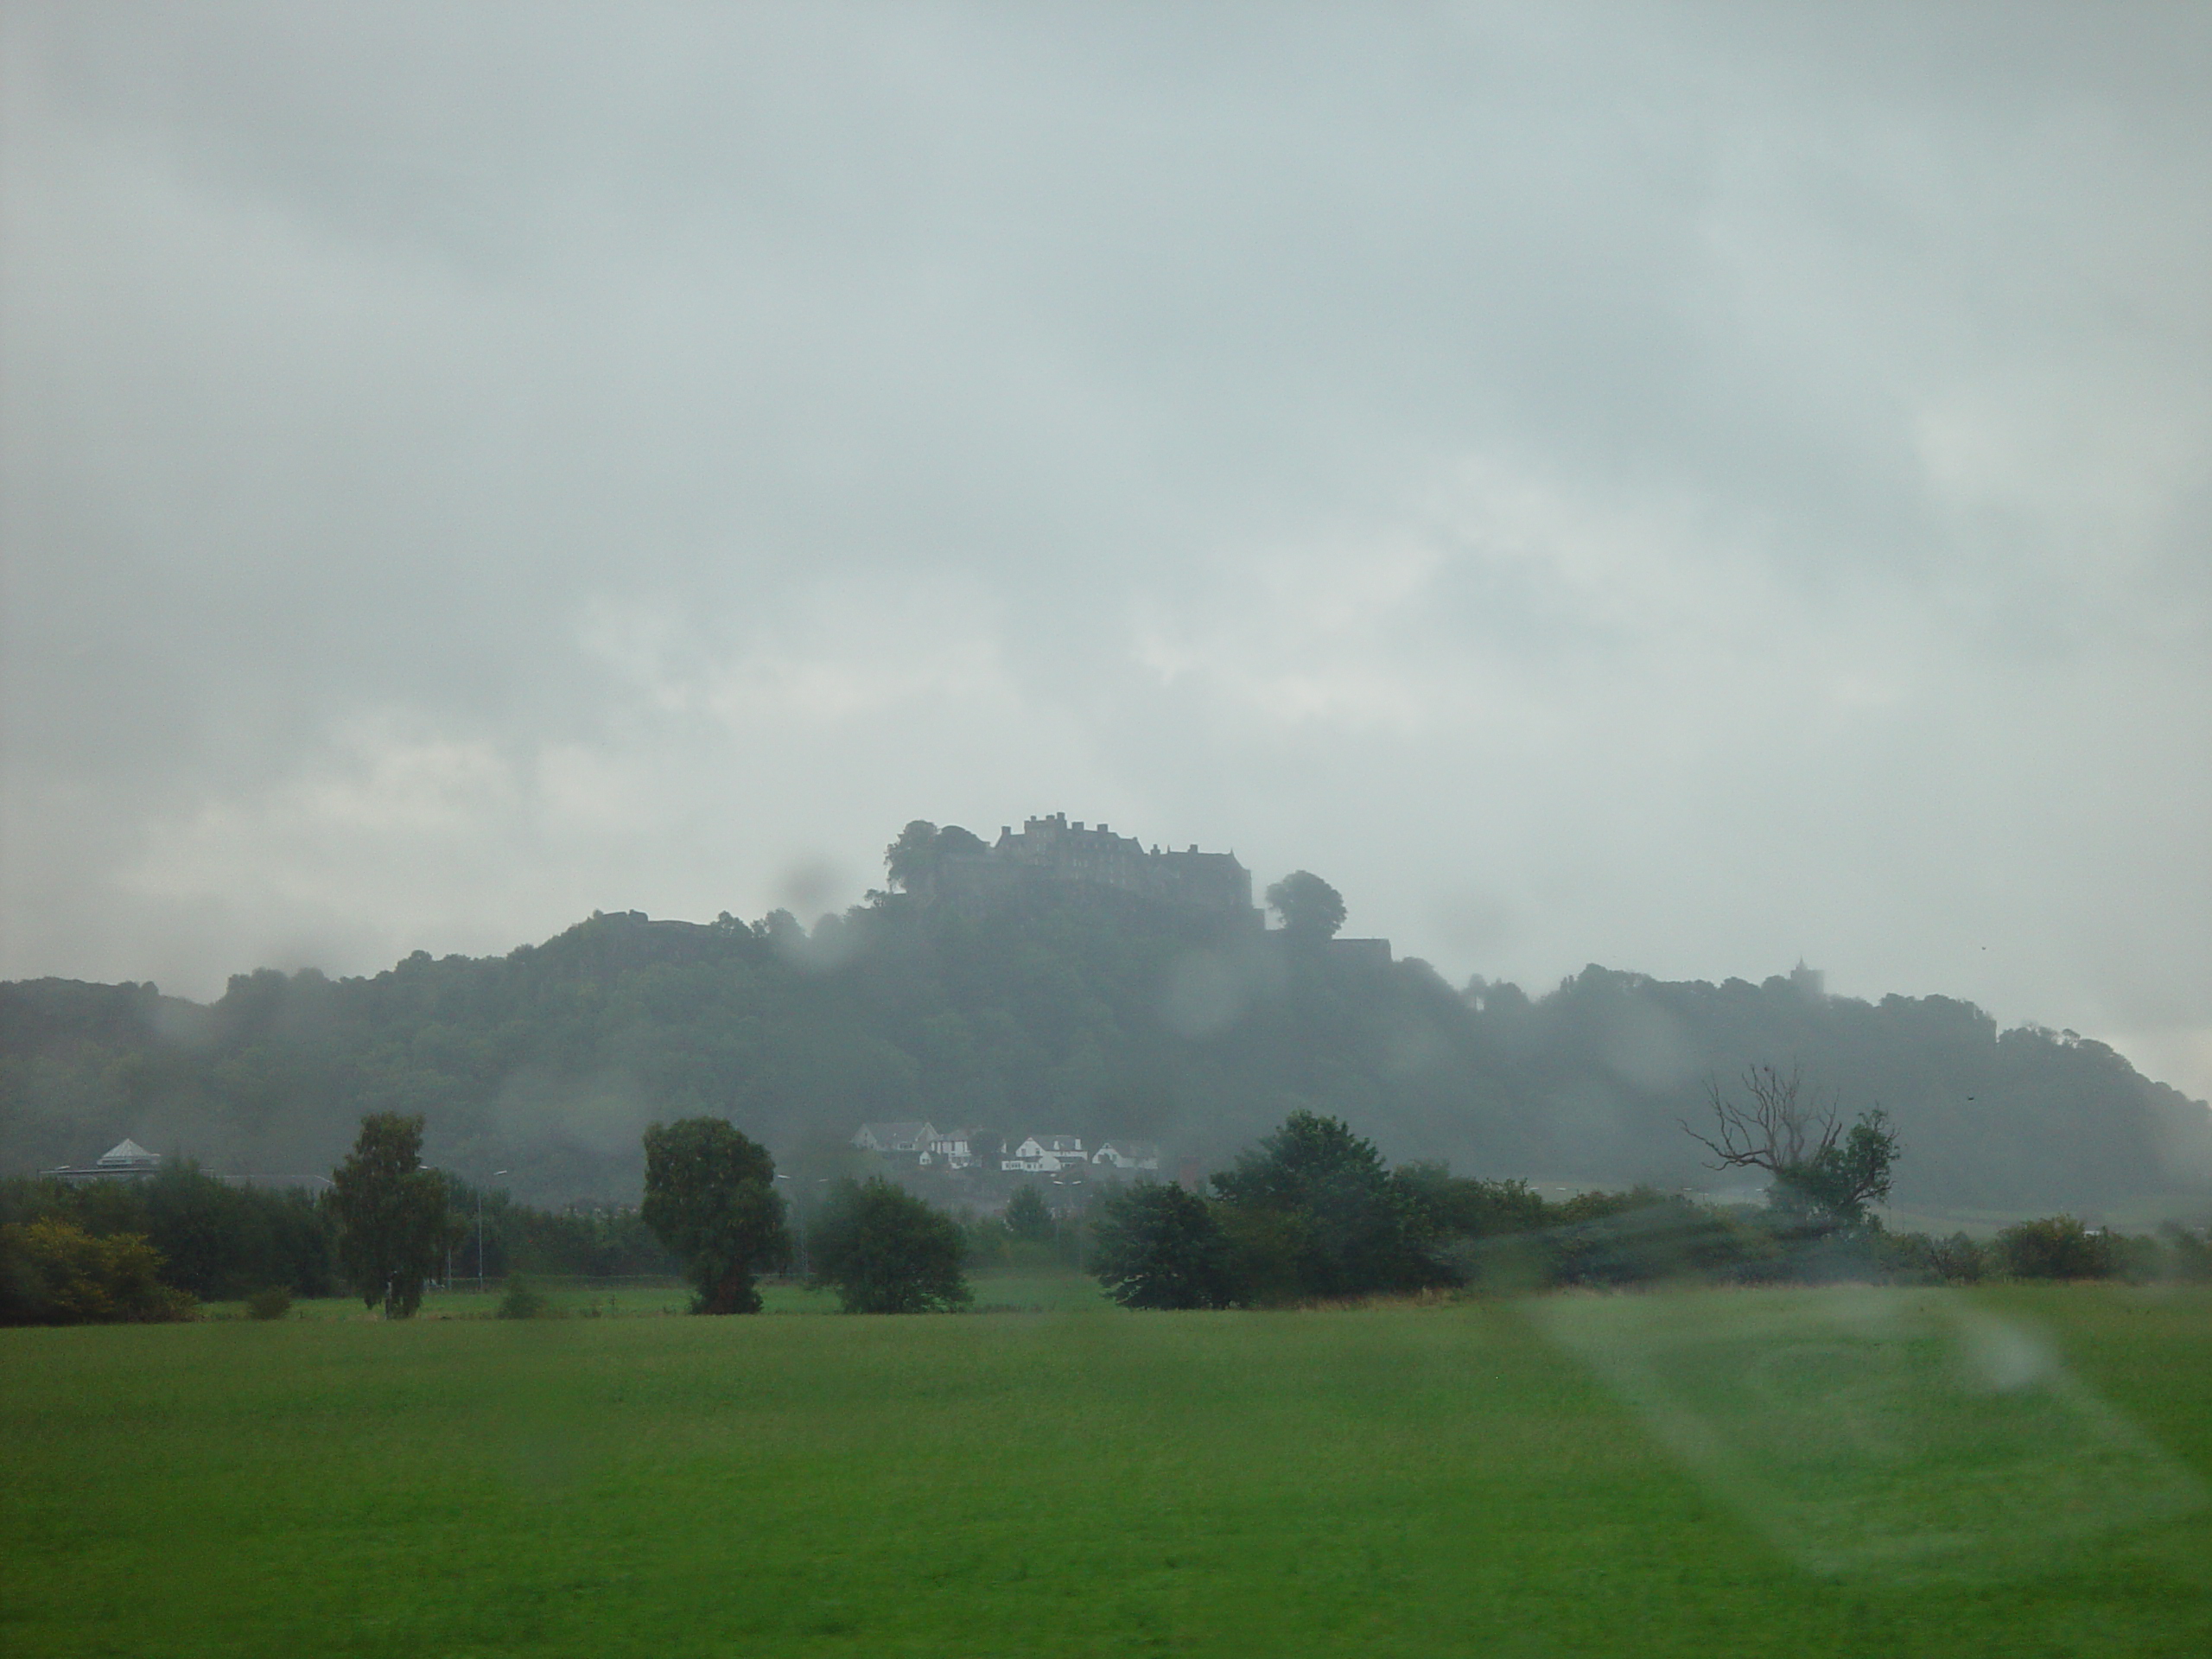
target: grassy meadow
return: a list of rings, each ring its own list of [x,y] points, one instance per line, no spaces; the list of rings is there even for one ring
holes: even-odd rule
[[[1363,1655],[2004,1656],[2212,1654],[2212,1295],[2114,1288],[1690,1293],[1267,1313],[1131,1314],[1102,1306],[1079,1281],[981,1281],[978,1304],[1020,1310],[908,1319],[662,1317],[679,1290],[558,1291],[575,1318],[521,1323],[476,1318],[494,1298],[433,1297],[416,1322],[385,1325],[325,1303],[283,1322],[0,1331],[0,1645],[8,1655]],[[822,1303],[779,1288],[771,1308],[799,1316]]]

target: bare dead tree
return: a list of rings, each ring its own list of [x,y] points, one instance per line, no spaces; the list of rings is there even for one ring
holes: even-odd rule
[[[1716,1082],[1707,1085],[1713,1116],[1713,1133],[1706,1135],[1681,1122],[1684,1130],[1714,1155],[1712,1168],[1757,1168],[1771,1175],[1769,1203],[1827,1219],[1827,1224],[1862,1222],[1867,1203],[1887,1200],[1898,1138],[1887,1114],[1878,1105],[1862,1114],[1846,1136],[1833,1096],[1825,1102],[1806,1091],[1799,1066],[1786,1074],[1770,1064],[1748,1067],[1741,1079],[1742,1099],[1724,1093]]]
[[[1785,1074],[1770,1064],[1747,1067],[1740,1081],[1746,1101],[1730,1097],[1715,1081],[1707,1084],[1714,1119],[1714,1133],[1707,1136],[1681,1121],[1681,1128],[1714,1155],[1713,1169],[1755,1167],[1779,1176],[1803,1169],[1834,1149],[1841,1128],[1833,1097],[1825,1103],[1805,1094],[1800,1065]]]

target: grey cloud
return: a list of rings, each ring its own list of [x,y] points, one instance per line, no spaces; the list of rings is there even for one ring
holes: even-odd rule
[[[1330,875],[1370,929],[1464,972],[1553,977],[1594,957],[1656,972],[1761,975],[1808,955],[1844,990],[1947,990],[2121,1040],[2199,1093],[2212,1085],[2207,791],[2212,207],[2212,29],[2201,9],[1427,7],[1344,10],[487,6],[8,10],[0,183],[0,532],[5,550],[5,972],[145,976],[200,992],[258,959],[316,953],[352,971],[410,947],[496,949],[597,907],[759,913],[808,868],[810,901],[855,897],[906,817],[995,824],[1054,807]]]

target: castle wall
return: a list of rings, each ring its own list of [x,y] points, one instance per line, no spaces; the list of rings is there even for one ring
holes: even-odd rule
[[[1147,850],[1135,837],[1116,834],[1104,823],[1091,828],[1058,814],[1027,819],[1020,833],[1007,826],[987,853],[947,855],[938,867],[934,886],[939,897],[956,900],[1014,893],[1033,883],[1065,883],[1114,889],[1164,904],[1254,917],[1251,875],[1230,853]]]

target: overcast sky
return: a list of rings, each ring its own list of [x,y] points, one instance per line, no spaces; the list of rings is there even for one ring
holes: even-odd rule
[[[2212,1079],[2212,8],[1438,6],[41,6],[10,0],[0,100],[0,529],[5,576],[3,975],[145,979],[200,997],[258,963],[371,972],[410,950],[499,952],[604,908],[697,918],[842,906],[881,880],[882,846],[915,816],[981,830],[1056,810],[1160,842],[1234,849],[1262,883],[1303,866],[1344,890],[1351,923],[1442,969],[1546,987],[1591,961],[1670,976],[1760,978],[1806,960],[1849,995],[1942,992],[2107,1039],[2198,1096]]]

